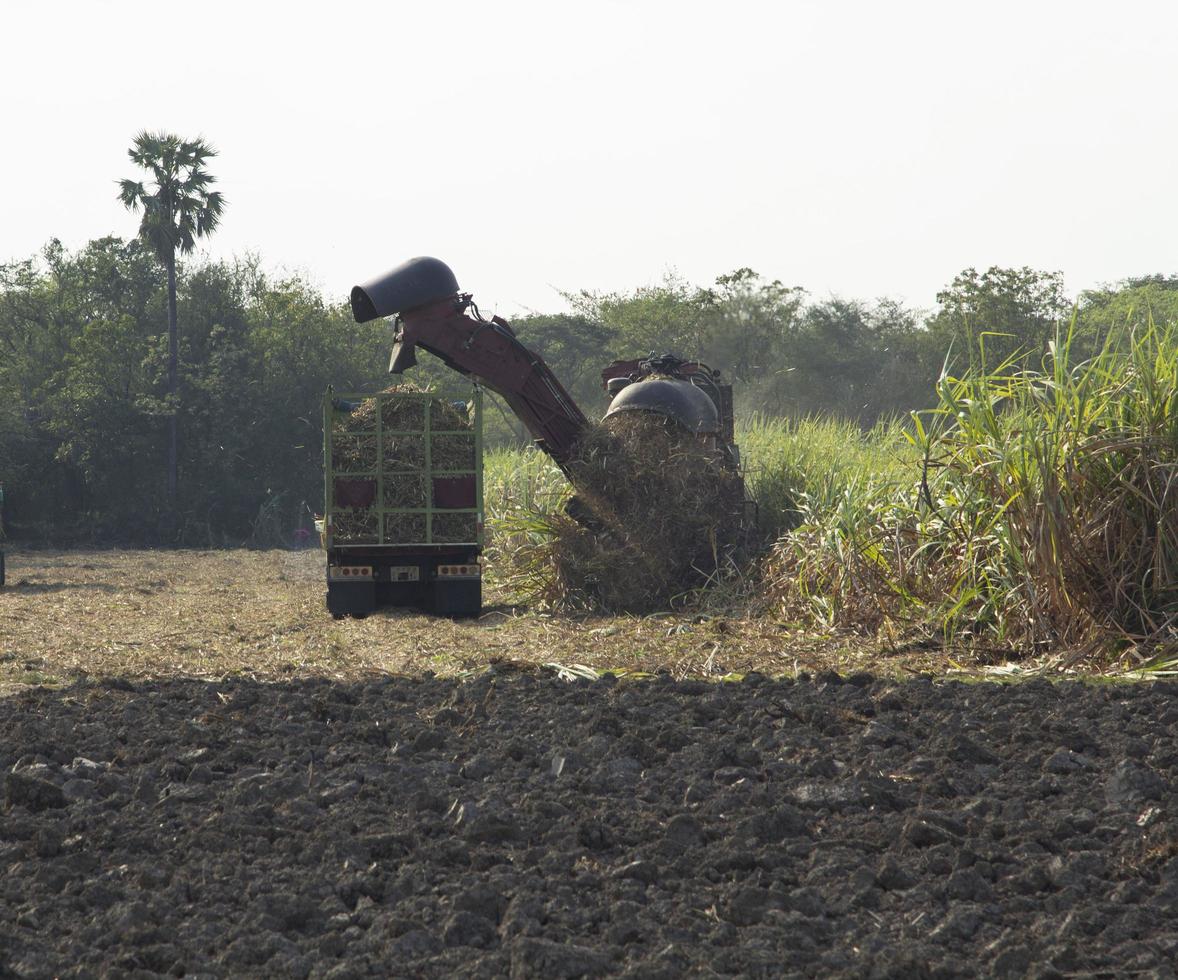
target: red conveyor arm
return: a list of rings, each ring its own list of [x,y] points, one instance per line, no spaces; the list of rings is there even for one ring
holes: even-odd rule
[[[488,320],[480,317],[468,294],[461,295],[402,313],[397,322],[390,371],[397,374],[416,363],[413,349],[419,346],[442,359],[452,369],[474,378],[502,397],[533,436],[538,446],[550,455],[563,470],[588,426],[588,421],[542,358],[525,347],[517,338],[506,321],[496,316]]]

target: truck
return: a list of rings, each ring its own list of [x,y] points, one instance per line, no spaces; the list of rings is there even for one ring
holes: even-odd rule
[[[376,394],[341,394],[329,388],[323,402],[325,506],[320,532],[327,559],[327,608],[334,617],[365,617],[380,606],[417,606],[444,617],[477,616],[481,610],[481,553],[484,545],[482,387],[474,383],[468,401],[450,401],[435,392],[401,385]]]

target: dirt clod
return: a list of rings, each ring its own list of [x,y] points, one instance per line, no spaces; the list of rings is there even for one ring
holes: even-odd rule
[[[67,804],[65,795],[60,787],[45,779],[17,772],[8,772],[5,778],[5,800],[8,807],[23,807],[32,812],[39,812],[43,810],[64,808]]]

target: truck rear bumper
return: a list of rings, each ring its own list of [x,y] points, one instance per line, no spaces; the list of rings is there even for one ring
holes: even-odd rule
[[[438,615],[455,616],[478,615],[481,610],[481,567],[477,550],[445,548],[436,551],[411,553],[397,549],[350,549],[344,550],[334,549],[328,553],[327,578],[327,607],[333,616],[363,616],[382,606],[415,606]]]

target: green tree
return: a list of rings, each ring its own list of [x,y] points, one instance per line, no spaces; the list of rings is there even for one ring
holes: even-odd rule
[[[944,350],[953,349],[958,357],[982,358],[991,370],[1009,357],[1022,353],[1038,357],[1054,337],[1058,326],[1070,315],[1071,303],[1065,295],[1062,274],[1023,267],[1017,269],[994,266],[980,274],[972,267],[957,275],[949,286],[937,295],[938,310],[928,322],[929,331]]]
[[[747,392],[738,391],[738,404],[769,415],[834,415],[868,426],[883,418],[926,407],[933,399],[935,378],[939,364],[932,339],[920,323],[919,315],[893,300],[883,299],[873,305],[834,296],[808,306],[786,324],[786,334],[776,354],[769,360],[773,370],[750,385]]]
[[[798,287],[786,287],[778,280],[766,281],[750,268],[745,267],[717,277],[714,289],[709,292],[709,317],[700,355],[710,366],[721,369],[731,378],[744,383],[755,383],[771,374],[781,363],[804,301],[804,290]]]
[[[784,396],[778,404],[778,415],[784,410],[798,415],[831,414],[852,420],[871,415],[866,388],[878,367],[879,345],[873,334],[868,307],[861,302],[832,297],[807,307],[791,336],[785,362],[788,366],[778,389]]]
[[[628,358],[643,357],[650,353],[672,353],[690,360],[700,356],[710,323],[714,294],[690,284],[672,272],[657,285],[641,287],[629,293],[599,293],[590,291],[562,294],[577,315],[601,324],[613,338],[621,357]]]
[[[1117,285],[1084,292],[1081,296],[1078,308],[1078,338],[1085,351],[1095,351],[1110,333],[1127,330],[1140,331],[1152,323],[1160,327],[1178,325],[1178,277],[1152,275],[1132,278]]]
[[[164,330],[167,294],[164,266],[144,242],[105,237],[72,254],[52,241],[36,259],[0,265],[0,475],[10,496],[6,509],[16,533],[47,540],[157,543],[162,539],[204,545],[278,540],[257,530],[288,533],[320,505],[322,492],[321,405],[326,385],[359,392],[387,387],[388,323],[354,324],[345,303],[327,303],[317,289],[297,277],[269,282],[254,258],[228,262],[187,263],[177,272],[179,469],[182,476],[173,510],[164,496],[170,402],[164,390],[169,342]],[[462,381],[438,362],[438,375]]]
[[[176,266],[177,253],[186,254],[192,251],[198,238],[209,236],[217,228],[225,202],[220,192],[209,189],[216,179],[204,169],[205,162],[217,152],[201,139],[188,141],[172,134],[143,132],[136,136],[128,153],[132,162],[149,173],[152,184],[150,191],[142,180],[124,179],[120,181],[119,199],[131,211],[143,211],[138,235],[149,245],[164,264],[167,272],[168,310],[168,391],[170,402],[167,490],[169,506],[174,510],[177,484],[178,439],[177,428],[178,349]]]
[[[145,525],[148,514],[137,491],[147,476],[160,480],[165,447],[157,423],[142,407],[158,388],[163,360],[161,324],[165,307],[162,268],[145,244],[104,237],[70,255],[54,240],[43,251],[40,262],[32,260],[0,268],[0,431],[0,470],[11,483],[14,521],[62,530],[98,504],[108,517],[125,507]]]

